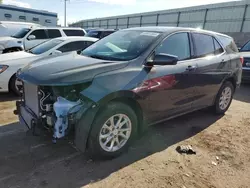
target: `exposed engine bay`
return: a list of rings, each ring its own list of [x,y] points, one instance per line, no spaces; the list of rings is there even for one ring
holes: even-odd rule
[[[22,100],[18,102],[20,107],[17,111],[20,121],[24,122],[28,127],[30,129],[36,134],[36,130],[45,129],[50,130],[53,134],[53,142],[55,143],[57,139],[59,139],[67,135],[74,127],[74,126],[81,117],[83,113],[89,106],[89,101],[81,96],[80,92],[90,85],[88,83],[76,85],[66,86],[38,86],[27,83],[24,83],[23,93]]]

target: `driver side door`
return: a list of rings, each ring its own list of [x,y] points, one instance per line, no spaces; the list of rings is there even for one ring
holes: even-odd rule
[[[196,80],[196,74],[197,64],[196,60],[192,60],[193,50],[192,44],[190,38],[190,34],[187,32],[179,32],[171,35],[163,40],[161,44],[156,48],[154,54],[158,54],[162,53],[176,56],[178,57],[178,61],[176,65],[154,65],[148,74],[150,89],[149,105],[151,110],[149,119],[151,123],[156,123],[185,112],[191,111],[192,107],[192,103],[196,96],[196,90],[195,86]]]

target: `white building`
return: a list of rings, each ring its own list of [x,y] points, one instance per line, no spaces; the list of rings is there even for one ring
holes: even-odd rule
[[[1,4],[0,7],[0,21],[8,21],[27,22],[31,22],[46,26],[56,26],[57,24],[57,13],[47,12],[49,11],[38,10],[20,7],[15,6],[11,5],[7,5]]]

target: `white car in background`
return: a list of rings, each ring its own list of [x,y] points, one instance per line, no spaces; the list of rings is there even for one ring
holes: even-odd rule
[[[72,36],[83,36],[87,33],[84,29],[80,28],[73,28],[65,27],[67,28],[57,27],[48,27],[33,26],[20,29],[18,32],[11,36],[7,37],[0,37],[0,54],[3,53],[7,53],[11,52],[24,50],[28,50],[39,44],[40,44],[50,39],[61,37]]]
[[[80,52],[97,41],[98,39],[93,38],[89,37],[59,37],[61,38],[52,39],[41,44],[37,46],[26,52],[24,51],[9,53],[0,55],[0,92],[5,92],[12,91],[19,96],[20,92],[20,88],[22,84],[16,77],[17,70],[36,60],[52,55],[58,55],[62,53],[74,51]]]
[[[38,27],[40,26],[41,28],[41,25],[33,23],[25,22],[18,22],[4,21],[0,21],[0,37],[2,37],[11,36],[15,34],[19,31],[24,28],[31,28],[32,26],[34,27]]]

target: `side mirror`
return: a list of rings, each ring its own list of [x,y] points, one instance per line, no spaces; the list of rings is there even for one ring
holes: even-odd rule
[[[153,57],[154,58],[147,63],[149,65],[163,65],[161,66],[168,65],[176,65],[178,61],[178,57],[176,56],[171,55],[162,53],[158,54],[157,54]]]
[[[240,49],[242,48],[238,47],[238,51],[242,50]]]
[[[36,38],[36,36],[34,35],[29,35],[28,38],[28,40],[35,40]]]
[[[58,50],[54,50],[50,55],[58,55],[62,54],[62,52]]]

